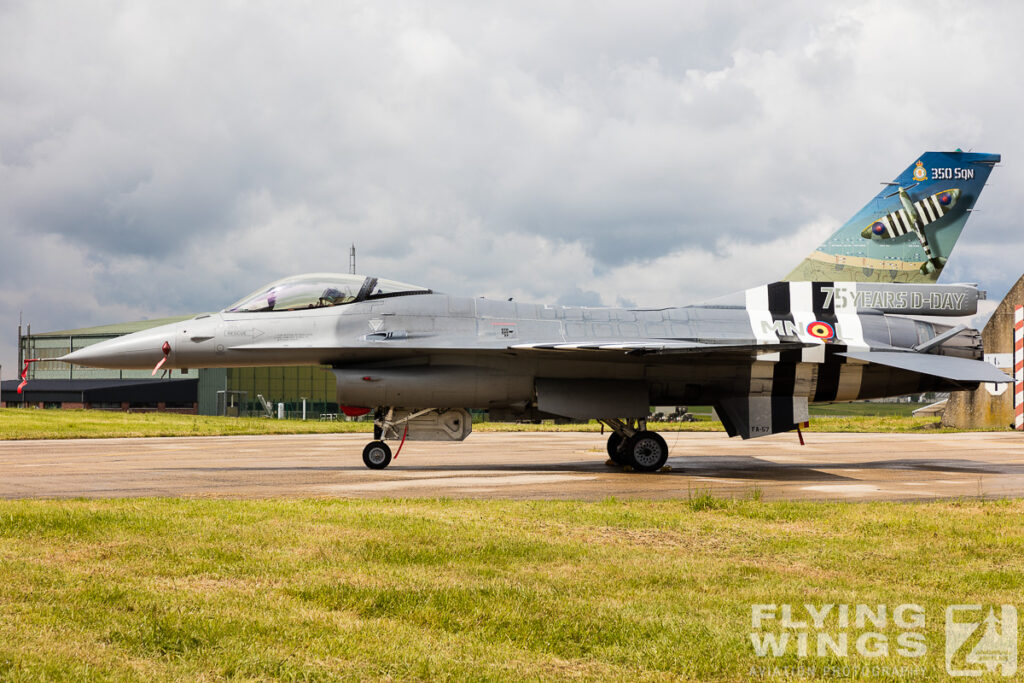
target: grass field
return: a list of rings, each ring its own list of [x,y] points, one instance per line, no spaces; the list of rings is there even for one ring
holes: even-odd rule
[[[829,403],[811,405],[809,410],[812,417],[820,416],[903,417],[910,417],[913,411],[926,405],[919,403],[887,403],[865,402],[853,402]]]
[[[825,416],[856,417],[910,417],[913,411],[928,404],[916,403],[889,403],[858,401],[854,402],[846,402],[813,404],[809,408],[811,418]],[[699,418],[710,418],[712,406],[690,406],[689,411]]]
[[[209,436],[255,434],[283,434],[372,432],[372,425],[368,422],[330,422],[180,415],[167,413],[129,413],[93,410],[45,410],[10,408],[0,410],[0,440],[180,436]],[[850,417],[831,416],[813,418],[807,432],[914,432],[922,430],[955,431],[941,429],[937,418],[902,417],[898,415],[868,416],[863,415]],[[505,423],[474,423],[475,431],[598,431],[602,428],[595,422],[582,425],[527,424]],[[656,431],[724,431],[720,423],[703,420],[696,422],[648,423]]]
[[[0,680],[217,680],[451,679],[744,680],[763,678],[764,667],[901,667],[869,680],[944,680],[944,607],[953,603],[1020,603],[1024,572],[1024,501],[967,501],[919,504],[838,504],[723,501],[698,493],[679,502],[341,501],[311,500],[241,501],[194,500],[0,501]],[[850,657],[797,657],[792,646],[782,658],[758,658],[751,643],[751,605],[792,604],[796,615],[804,604],[921,605],[925,624],[914,628],[928,652],[915,660],[896,655],[898,625],[849,627]],[[873,630],[888,639],[889,655],[868,658],[854,651],[854,639]],[[835,638],[844,630],[832,619],[823,628]],[[776,621],[765,632],[780,632]]]
[[[85,410],[47,410],[8,408],[0,410],[0,439],[42,439],[185,436],[365,432],[373,431],[370,423],[337,421],[331,422],[181,415],[169,413],[129,413],[117,411]]]

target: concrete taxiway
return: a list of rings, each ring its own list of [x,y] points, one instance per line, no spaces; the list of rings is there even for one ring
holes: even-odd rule
[[[864,500],[913,500],[961,497],[1024,497],[1024,435],[1015,432],[916,435],[898,434],[806,434],[807,445],[801,447],[792,433],[743,442],[718,433],[665,433],[671,451],[670,470],[654,474],[627,473],[606,465],[605,438],[595,433],[476,433],[463,443],[410,442],[389,469],[374,472],[363,467],[360,454],[367,435],[313,435],[28,441],[0,441],[0,498],[32,498],[172,496],[221,497],[321,496],[328,497],[455,497],[524,499],[685,498],[706,490],[719,497],[760,496],[767,499]]]

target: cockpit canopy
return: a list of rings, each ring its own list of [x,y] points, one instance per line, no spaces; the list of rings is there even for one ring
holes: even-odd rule
[[[225,312],[265,312],[292,311],[335,306],[369,300],[408,295],[431,294],[432,290],[408,284],[385,279],[345,274],[318,273],[287,277],[258,289],[226,309]]]

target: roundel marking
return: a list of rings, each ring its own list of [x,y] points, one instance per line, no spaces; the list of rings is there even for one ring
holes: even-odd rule
[[[813,321],[806,327],[808,334],[814,337],[825,340],[833,338],[835,335],[834,328],[829,323],[821,321]]]
[[[944,206],[949,204],[952,198],[950,192],[944,192],[939,195],[939,203]]]
[[[883,223],[879,222],[875,222],[872,226],[872,232],[876,235],[882,235],[885,231],[885,227]]]

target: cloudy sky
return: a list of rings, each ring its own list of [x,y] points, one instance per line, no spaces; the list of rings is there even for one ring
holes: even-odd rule
[[[0,356],[4,380],[15,377],[17,315],[43,331],[218,309],[265,282],[302,271],[347,271],[349,244],[356,243],[359,271],[430,286],[444,292],[559,303],[668,305],[687,303],[780,278],[925,149],[962,149],[1004,154],[942,280],[981,282],[997,302],[1024,269],[1024,233],[1015,216],[1024,177],[1024,95],[1018,70],[1024,62],[1024,5],[1012,2],[776,2],[754,6],[747,2],[386,2],[65,2],[0,0]]]

